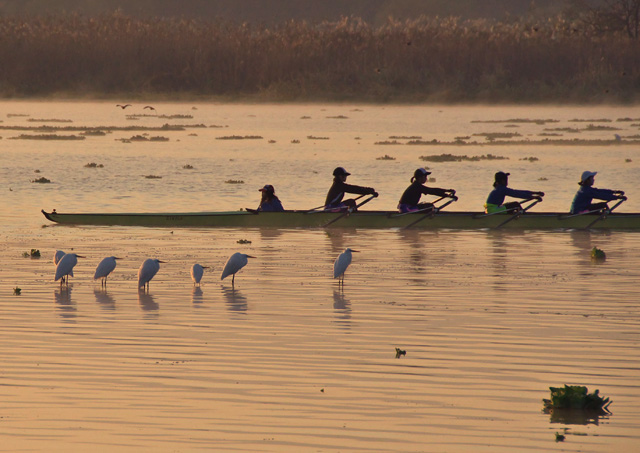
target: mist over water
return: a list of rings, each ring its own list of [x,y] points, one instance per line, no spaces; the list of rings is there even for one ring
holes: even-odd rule
[[[338,164],[352,173],[348,182],[375,187],[382,195],[366,207],[393,210],[416,167],[428,164],[436,180],[432,186],[457,189],[460,200],[450,210],[480,210],[497,170],[511,172],[510,186],[547,192],[539,211],[567,211],[582,170],[597,170],[596,186],[625,190],[629,198],[619,211],[639,212],[637,145],[374,145],[393,136],[414,136],[446,142],[476,133],[514,131],[533,140],[546,127],[585,127],[571,119],[610,119],[622,137],[637,134],[637,124],[615,120],[640,116],[631,107],[414,107],[343,105],[265,105],[153,104],[159,115],[192,115],[189,119],[129,118],[125,115],[146,113],[140,104],[124,111],[107,102],[2,102],[2,125],[38,126],[27,119],[69,119],[72,123],[46,123],[58,126],[161,126],[165,124],[205,124],[182,131],[122,131],[75,141],[10,139],[29,131],[1,130],[0,174],[4,211],[0,233],[5,257],[0,265],[3,421],[6,449],[109,449],[289,451],[332,450],[423,451],[632,451],[638,442],[640,395],[638,388],[638,234],[630,232],[540,231],[464,231],[188,229],[53,226],[38,210],[91,212],[220,211],[257,206],[260,186],[272,183],[286,208],[305,209],[321,204]],[[542,398],[549,398],[548,386],[583,384],[613,399],[612,416],[560,421],[542,412]],[[58,249],[87,256],[79,259],[68,289],[54,282],[53,253]],[[237,250],[257,257],[236,276],[235,287],[218,277],[227,258]],[[146,294],[136,291],[137,268],[148,257],[165,260]],[[510,158],[498,161],[426,163],[418,157],[445,153],[474,156],[488,153]],[[331,277],[333,260],[347,247],[359,250],[346,274],[344,290]],[[92,278],[99,260],[111,254],[122,258],[104,290]],[[516,118],[556,119],[552,125],[471,122]],[[193,287],[188,271],[195,262],[207,266],[201,288]],[[610,140],[614,130],[577,132],[580,139]],[[143,133],[169,138],[164,142],[118,141]],[[589,250],[596,245],[608,254],[605,263],[591,263]],[[41,251],[41,259],[22,258],[31,248]],[[566,431],[565,443],[556,443],[554,433]],[[261,136],[257,139],[219,140],[231,136]],[[52,184],[30,183],[44,175]],[[395,347],[407,354],[396,360]],[[387,153],[396,160],[376,160]]]

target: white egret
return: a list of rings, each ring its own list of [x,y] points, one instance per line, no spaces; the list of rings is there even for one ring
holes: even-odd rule
[[[339,278],[341,279],[341,283],[344,284],[344,275],[352,260],[352,252],[360,252],[346,247],[345,251],[338,256],[334,263],[334,279]]]
[[[68,277],[73,275],[73,269],[77,262],[77,258],[84,258],[84,256],[81,256],[74,253],[67,253],[69,254],[64,254],[57,264],[55,276],[55,282],[62,278],[67,277],[66,279],[67,286],[68,284]],[[65,280],[61,280],[61,287],[62,284]]]
[[[142,264],[138,272],[138,288],[144,288],[149,289],[149,283],[151,279],[155,276],[158,271],[160,267],[159,263],[164,263],[166,262],[156,259],[146,259]]]
[[[57,265],[62,257],[65,255],[65,252],[61,250],[57,250],[55,254],[53,259],[54,265],[58,266]],[[62,280],[63,283],[65,281],[65,277],[63,275]],[[73,277],[73,272],[71,269],[71,273],[69,275]]]
[[[199,264],[194,264],[191,270],[191,277],[194,282],[194,285],[200,285],[201,280],[203,276],[204,270],[210,268],[207,266],[203,266]]]
[[[227,276],[232,275],[232,287],[234,284],[235,274],[245,266],[246,266],[248,262],[248,258],[255,258],[255,257],[237,252],[232,255],[227,261],[222,272],[221,276],[221,280],[225,279]]]
[[[103,259],[99,264],[96,269],[94,276],[94,280],[102,279],[101,286],[106,287],[106,281],[109,274],[115,269],[116,265],[116,260],[121,259],[114,256],[110,256]]]

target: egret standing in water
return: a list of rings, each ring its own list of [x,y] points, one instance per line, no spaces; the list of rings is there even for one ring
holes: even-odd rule
[[[54,265],[58,266],[57,265],[62,257],[65,255],[65,252],[61,250],[57,250],[54,256],[53,261]],[[63,275],[62,280],[63,283],[65,281],[65,277]],[[73,271],[71,271],[70,276],[74,277],[73,276]]]
[[[156,259],[146,259],[142,264],[138,272],[138,288],[149,290],[149,283],[151,279],[155,276],[158,271],[160,267],[159,263],[164,263],[166,262]]]
[[[235,274],[240,270],[248,264],[248,258],[255,258],[255,257],[237,252],[232,255],[227,261],[222,272],[221,276],[221,280],[225,279],[227,276],[232,275],[232,287],[234,284]]]
[[[106,281],[109,274],[115,269],[116,265],[116,260],[121,259],[114,256],[110,256],[112,257],[107,257],[102,260],[97,267],[94,276],[94,280],[101,279],[101,286],[106,288]]]
[[[360,252],[346,247],[345,251],[338,256],[334,263],[334,279],[339,278],[339,284],[344,285],[344,275],[352,260],[352,252]]]
[[[210,267],[206,266],[202,266],[199,264],[194,264],[191,270],[191,277],[194,282],[194,286],[197,285],[199,286],[202,278],[203,277],[204,269],[208,269]]]
[[[81,256],[74,253],[69,253],[62,256],[58,262],[56,269],[55,277],[55,281],[62,279],[60,285],[65,281],[68,286],[69,276],[73,276],[73,269],[77,263],[77,258],[84,258],[84,256]],[[63,278],[66,277],[66,280]]]

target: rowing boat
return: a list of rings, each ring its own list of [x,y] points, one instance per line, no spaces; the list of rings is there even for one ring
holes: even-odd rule
[[[611,213],[605,216],[595,215],[578,215],[570,216],[565,213],[543,212],[525,212],[518,216],[507,214],[487,215],[479,212],[441,211],[432,216],[421,213],[400,214],[394,211],[358,211],[348,215],[321,211],[301,211],[267,212],[245,211],[173,213],[69,213],[47,212],[41,211],[47,219],[58,224],[77,225],[108,225],[158,227],[200,227],[204,228],[227,227],[272,228],[321,228],[329,224],[333,228],[366,228],[387,229],[391,228],[434,229],[533,229],[601,229],[640,230],[640,213]]]

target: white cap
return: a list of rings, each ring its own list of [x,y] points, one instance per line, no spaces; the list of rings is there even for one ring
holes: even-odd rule
[[[582,174],[581,179],[581,183],[585,182],[589,177],[592,177],[596,175],[597,173],[598,172],[584,171]]]

